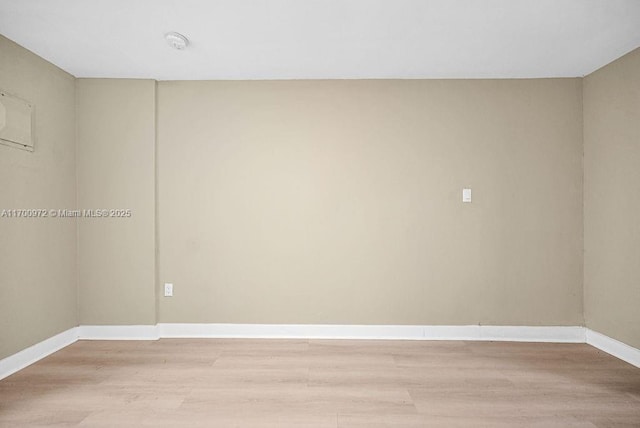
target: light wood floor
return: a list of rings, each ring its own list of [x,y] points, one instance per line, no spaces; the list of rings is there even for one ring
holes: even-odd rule
[[[311,340],[163,340],[150,342],[80,341],[0,382],[0,427],[42,426],[267,427],[567,427],[640,427],[640,370],[587,345],[471,342],[343,341]]]

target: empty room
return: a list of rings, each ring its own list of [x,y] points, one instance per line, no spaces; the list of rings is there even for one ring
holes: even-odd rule
[[[0,0],[0,427],[277,427],[324,428],[511,427],[640,428],[640,0]]]

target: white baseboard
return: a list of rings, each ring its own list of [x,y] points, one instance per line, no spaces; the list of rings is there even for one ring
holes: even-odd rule
[[[219,324],[159,323],[158,328],[158,336],[164,338],[267,338],[290,339],[374,339],[397,340],[456,340],[501,341],[556,342],[585,343],[584,327],[546,326],[537,327],[497,326],[438,326],[392,325],[319,325],[267,324]]]
[[[27,348],[15,354],[0,360],[0,380],[5,378],[18,371],[61,349],[77,341],[78,339],[78,328],[74,327]]]
[[[360,325],[308,325],[286,324],[203,324],[181,323],[159,323],[158,327],[160,336],[170,338],[243,338],[286,339],[393,339],[414,340],[422,337],[423,328],[419,326],[382,326]]]
[[[584,343],[585,339],[584,327],[578,326],[548,326],[519,327],[505,326],[499,327],[487,326],[481,331],[483,335],[482,340],[502,341],[537,342],[562,343]]]
[[[566,343],[587,343],[635,366],[640,367],[640,350],[592,330],[577,326],[458,326],[348,325],[232,324],[161,323],[156,325],[81,326],[70,329],[10,356],[0,360],[0,380],[79,340],[156,340],[160,338],[220,338],[337,339],[403,340],[452,340],[485,341],[547,342]]]
[[[157,325],[83,325],[78,328],[78,336],[80,340],[155,340],[159,339]]]
[[[590,329],[586,329],[586,343],[635,366],[640,368],[640,350],[603,334],[597,332]]]

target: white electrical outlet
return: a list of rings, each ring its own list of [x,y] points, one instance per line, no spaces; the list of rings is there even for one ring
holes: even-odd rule
[[[167,297],[172,297],[173,295],[173,284],[171,283],[165,283],[164,286],[164,296]]]

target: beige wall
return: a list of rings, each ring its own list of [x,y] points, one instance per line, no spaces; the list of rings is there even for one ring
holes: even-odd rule
[[[585,291],[585,314],[587,327],[636,347],[640,347],[640,48],[631,53],[595,72],[584,80],[584,117],[585,257],[584,285]]]
[[[159,280],[175,284],[174,298],[160,298],[159,321],[167,322],[422,324],[582,325],[582,96],[580,79],[542,79],[538,80],[195,82],[160,82],[158,89],[158,162]],[[466,186],[473,188],[473,204],[461,203],[461,189]]]
[[[79,221],[78,261],[79,311],[80,324],[152,324],[156,323],[155,306],[155,80],[78,79],[76,85],[78,156],[78,205],[83,209],[132,209],[131,218],[84,218]]]
[[[0,145],[0,209],[74,209],[76,205],[76,190],[74,77],[0,35],[0,89],[30,101],[35,105],[35,149],[33,153]],[[76,220],[72,218],[64,219],[43,218],[35,219],[13,218],[0,218],[0,359],[77,325],[76,262]]]
[[[150,324],[164,322],[573,325],[583,324],[583,291],[587,326],[640,348],[637,309],[640,302],[637,203],[640,192],[640,104],[640,54],[637,50],[584,79],[584,105],[581,79],[407,81],[164,82],[75,78],[0,36],[0,88],[36,103],[36,152],[29,153],[0,145],[0,208],[131,208],[130,219],[0,219],[0,359],[77,324]],[[175,297],[156,300],[156,268],[161,282],[175,283]],[[473,188],[473,204],[461,203],[461,188]]]

